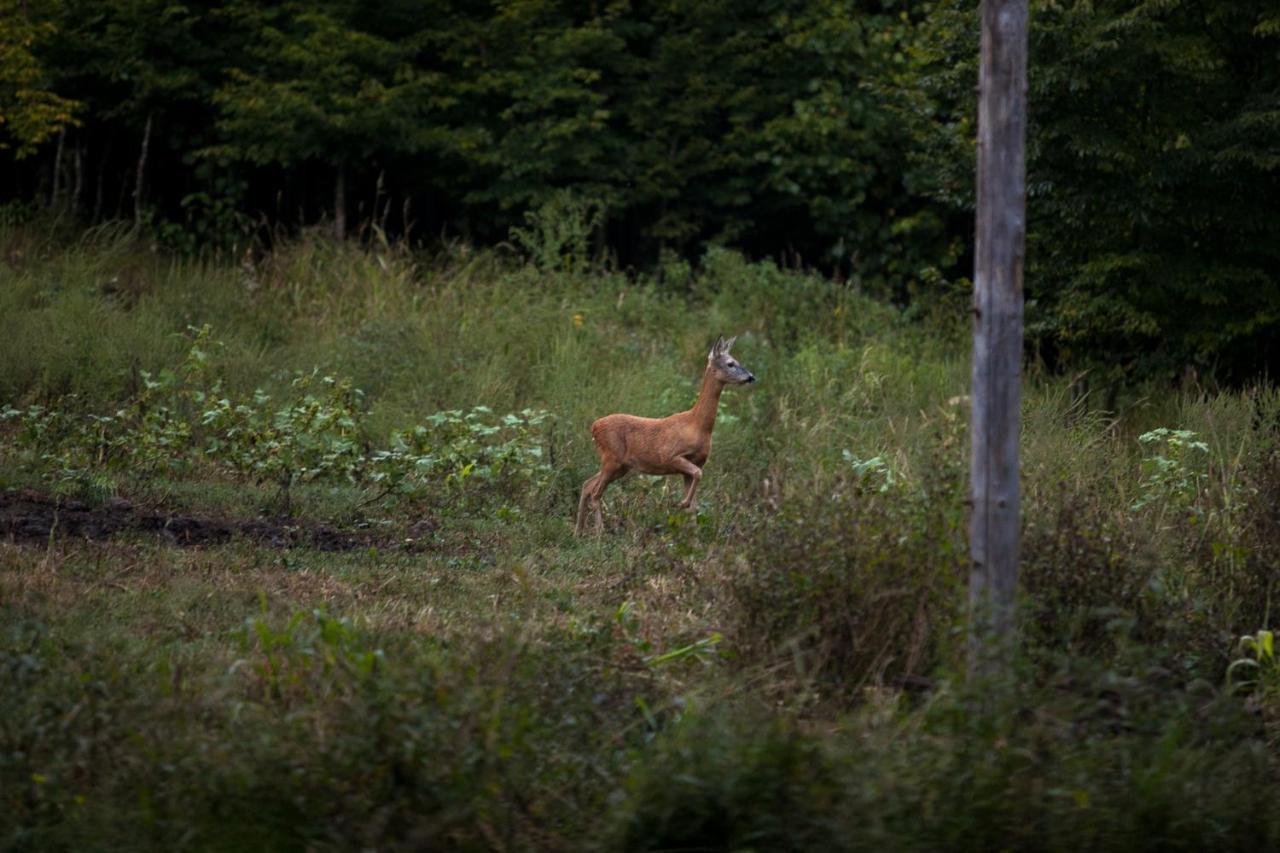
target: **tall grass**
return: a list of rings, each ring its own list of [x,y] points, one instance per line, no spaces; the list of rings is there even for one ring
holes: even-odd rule
[[[359,440],[371,449],[441,409],[549,410],[549,479],[491,500],[377,503],[342,483],[307,485],[282,524],[329,521],[371,532],[371,546],[336,555],[247,541],[184,551],[138,535],[107,542],[0,542],[0,846],[15,849],[600,849],[1050,849],[1274,845],[1280,812],[1263,793],[1277,765],[1252,709],[1276,706],[1260,687],[1247,706],[1223,681],[1239,635],[1270,627],[1280,533],[1273,512],[1280,493],[1280,395],[1273,389],[1138,389],[1123,412],[1104,411],[1065,378],[1029,372],[1023,409],[1023,650],[1013,676],[968,692],[955,686],[962,658],[968,358],[964,307],[942,303],[923,315],[878,302],[851,285],[713,250],[695,267],[672,261],[652,276],[549,261],[451,245],[429,254],[390,244],[338,245],[316,233],[231,265],[176,258],[110,229],[67,240],[7,224],[0,242],[0,409],[38,404],[79,414],[112,412],[137,395],[143,375],[180,366],[195,327],[212,327],[209,370],[229,393],[287,396],[297,371],[345,376],[364,391]],[[697,517],[676,512],[678,493],[662,480],[634,476],[609,490],[605,537],[575,541],[570,528],[580,483],[596,469],[587,425],[613,410],[660,416],[692,404],[707,349],[719,333],[739,335],[735,353],[761,382],[725,392]],[[104,492],[163,511],[245,516],[266,506],[264,487],[196,467],[181,474],[113,476]],[[0,426],[0,486],[47,488],[56,471]],[[1140,438],[1161,427],[1193,432],[1203,451]]]

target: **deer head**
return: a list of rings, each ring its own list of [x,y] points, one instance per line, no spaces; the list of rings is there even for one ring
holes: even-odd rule
[[[753,374],[747,370],[733,358],[730,352],[732,346],[736,340],[736,336],[727,340],[720,336],[712,348],[708,356],[708,370],[713,372],[716,379],[726,384],[734,384],[738,385],[754,383],[756,380]]]

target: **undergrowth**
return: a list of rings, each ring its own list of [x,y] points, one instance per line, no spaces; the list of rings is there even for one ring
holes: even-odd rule
[[[170,258],[107,228],[67,243],[7,225],[0,242],[0,500],[21,485],[74,501],[226,516],[291,513],[280,525],[319,522],[380,531],[365,546],[334,554],[242,540],[187,550],[147,539],[0,541],[0,849],[1079,849],[1266,849],[1280,840],[1273,797],[1280,701],[1272,635],[1280,536],[1280,395],[1273,389],[1135,389],[1123,412],[1105,411],[1063,379],[1028,371],[1023,415],[1023,545],[1018,659],[1006,678],[964,686],[966,366],[963,308],[924,317],[873,300],[850,285],[715,250],[695,265],[669,259],[654,277],[622,275],[583,253],[580,227],[531,221],[516,243],[534,262],[451,244],[429,254],[377,240],[361,248],[311,234],[235,265]],[[761,381],[725,392],[696,515],[678,511],[679,484],[634,476],[609,489],[603,538],[571,537],[579,486],[596,468],[587,425],[609,411],[661,416],[691,405],[708,344],[720,333],[739,335],[736,354]]]
[[[76,397],[60,397],[48,403],[0,410],[0,423],[13,422],[12,448],[46,473],[58,489],[72,493],[109,488],[114,474],[125,488],[158,475],[207,477],[222,475],[274,486],[285,513],[289,511],[291,490],[301,483],[346,482],[370,494],[362,502],[425,499],[466,504],[470,484],[486,482],[491,490],[524,491],[541,485],[549,474],[538,429],[549,413],[530,410],[499,416],[486,406],[434,413],[417,426],[392,432],[386,446],[373,449],[364,429],[363,393],[346,378],[312,372],[294,376],[281,400],[259,388],[242,397],[224,389],[222,379],[210,374],[207,349],[218,344],[207,325],[192,331],[190,348],[182,365],[154,376],[142,370],[138,392],[112,413],[85,412]]]

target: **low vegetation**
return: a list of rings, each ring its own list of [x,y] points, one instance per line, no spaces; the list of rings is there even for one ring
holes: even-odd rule
[[[1272,386],[1092,389],[1029,365],[1024,407],[1024,547],[1019,660],[1005,679],[963,682],[967,346],[964,304],[942,300],[899,310],[841,283],[720,250],[637,277],[570,261],[528,229],[539,264],[456,244],[429,255],[383,242],[360,248],[309,235],[239,265],[176,259],[108,228],[74,238],[19,226],[0,235],[0,614],[0,849],[689,849],[1266,849],[1280,842],[1280,810],[1270,792],[1280,754],[1280,691],[1270,619],[1280,548],[1280,395]],[[635,476],[612,486],[603,538],[571,536],[579,486],[596,468],[587,425],[608,411],[663,415],[690,405],[708,345],[720,333],[739,335],[736,351],[760,382],[724,399],[696,516],[677,511],[678,482]],[[96,514],[137,523],[82,525]],[[183,537],[197,521],[220,535]]]

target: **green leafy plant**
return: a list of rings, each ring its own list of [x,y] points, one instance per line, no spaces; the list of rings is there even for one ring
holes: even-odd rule
[[[1170,429],[1161,427],[1143,434],[1137,439],[1150,450],[1142,463],[1143,477],[1139,485],[1139,496],[1131,505],[1132,510],[1140,510],[1147,506],[1171,504],[1182,509],[1196,512],[1196,504],[1207,478],[1204,468],[1209,452],[1208,445],[1197,438],[1197,434],[1189,430]]]
[[[112,415],[89,415],[77,417],[68,412],[33,404],[21,410],[10,406],[0,412],[0,423],[11,422],[17,425],[16,444],[29,450],[35,457],[39,464],[53,479],[56,491],[91,490],[99,484],[94,472],[109,459],[109,453],[120,443],[114,434],[119,419]]]
[[[260,596],[261,615],[249,617],[239,631],[240,650],[251,656],[234,661],[230,671],[235,672],[244,668],[252,674],[256,695],[277,700],[295,698],[323,699],[313,693],[320,691],[325,694],[348,687],[373,675],[386,656],[381,648],[371,647],[349,618],[330,616],[322,607],[294,613],[283,626],[275,627],[268,616],[265,596]]]
[[[538,429],[551,417],[546,411],[527,409],[498,417],[488,406],[478,406],[467,412],[452,410],[435,413],[413,429],[392,433],[389,448],[375,451],[368,456],[368,480],[381,488],[382,494],[421,498],[437,483],[455,493],[476,482],[516,484],[532,488],[544,486],[551,473],[538,438]]]
[[[1273,631],[1262,629],[1255,633],[1240,637],[1236,646],[1236,658],[1227,668],[1227,681],[1230,688],[1237,691],[1250,691],[1269,688],[1273,690],[1279,684],[1280,668],[1276,658]]]
[[[842,451],[842,456],[844,460],[850,467],[860,487],[865,490],[872,490],[882,493],[890,491],[898,483],[898,477],[880,455],[863,460],[847,449]]]
[[[1254,633],[1241,636],[1238,640],[1235,649],[1235,658],[1228,667],[1226,674],[1227,692],[1234,694],[1248,694],[1250,705],[1256,710],[1260,711],[1268,739],[1273,748],[1280,743],[1280,660],[1277,659],[1274,632],[1268,629],[1260,629]]]
[[[271,406],[272,397],[257,389],[250,400],[236,402],[227,397],[217,398],[200,416],[201,424],[210,434],[203,454],[256,481],[276,483],[287,505],[290,489],[295,483],[321,480],[357,482],[365,460],[358,433],[357,421],[362,393],[347,380],[313,373],[297,375],[290,386],[303,396]]]
[[[537,268],[545,272],[581,273],[587,270],[592,263],[591,246],[592,236],[603,225],[605,210],[599,203],[581,198],[568,189],[554,192],[539,208],[525,212],[525,227],[513,226],[510,230],[511,241],[528,256]]]
[[[259,388],[246,396],[229,393],[211,369],[209,354],[218,347],[207,326],[195,330],[187,355],[180,369],[141,374],[141,388],[124,406],[109,414],[84,413],[74,397],[61,398],[53,405],[0,409],[0,423],[16,423],[16,444],[33,454],[38,465],[69,487],[83,487],[112,472],[147,475],[162,471],[177,475],[201,466],[235,477],[276,487],[279,501],[288,512],[293,488],[300,483],[343,483],[374,491],[374,499],[423,498],[438,490],[457,498],[479,483],[501,486],[506,494],[525,492],[543,487],[552,473],[544,458],[541,429],[551,416],[545,411],[529,409],[500,416],[487,406],[438,412],[413,428],[392,433],[388,447],[370,451],[362,424],[364,395],[348,378],[313,372],[296,374],[284,394],[274,396]],[[508,505],[502,514],[517,512]]]

